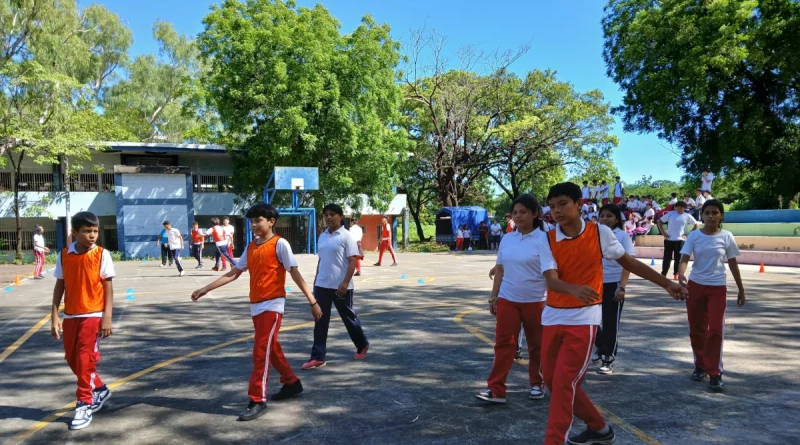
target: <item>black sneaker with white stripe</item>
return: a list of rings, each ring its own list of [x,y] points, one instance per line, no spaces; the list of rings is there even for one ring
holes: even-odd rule
[[[506,398],[495,397],[490,389],[485,389],[475,396],[477,398],[489,402],[498,404],[502,404],[506,403]]]
[[[699,368],[695,368],[695,369],[691,376],[691,379],[695,381],[704,381],[706,374],[703,370]]]
[[[722,375],[717,375],[719,376],[711,376],[710,379],[710,385],[711,389],[715,391],[720,392],[722,391],[724,386],[725,386],[722,380]]]
[[[571,445],[604,445],[613,444],[615,441],[615,435],[613,429],[608,425],[609,430],[605,434],[593,431],[588,429],[578,435],[573,436],[569,438],[567,443]]]

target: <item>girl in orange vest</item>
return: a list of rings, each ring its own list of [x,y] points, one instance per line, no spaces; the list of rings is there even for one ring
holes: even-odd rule
[[[381,227],[382,229],[380,249],[379,257],[379,261],[373,265],[378,266],[382,266],[382,261],[383,255],[385,250],[388,249],[391,255],[393,262],[392,266],[397,266],[396,256],[392,246],[391,227],[388,221],[388,218],[384,216],[382,219],[382,223]]]
[[[625,269],[665,288],[674,299],[685,299],[686,289],[628,255],[608,227],[581,220],[581,191],[578,185],[569,182],[557,184],[550,189],[548,203],[557,225],[537,246],[541,266],[548,288],[547,305],[542,312],[542,347],[541,364],[544,381],[552,396],[544,444],[552,445],[612,444],[615,439],[614,432],[599,413],[580,386],[589,365],[598,325],[602,323],[603,259],[616,261]],[[568,437],[574,414],[588,426],[582,434]]]
[[[280,373],[281,390],[270,398],[274,401],[286,399],[302,392],[303,386],[288,363],[278,340],[278,336],[283,316],[286,295],[285,282],[287,271],[308,300],[313,318],[318,321],[322,313],[300,273],[288,242],[272,231],[280,213],[270,204],[261,203],[253,206],[245,214],[250,219],[252,232],[257,236],[245,249],[237,265],[229,272],[207,286],[193,292],[191,300],[196,301],[211,291],[235,281],[246,270],[250,270],[250,310],[255,328],[253,355],[254,368],[251,374],[248,392],[249,402],[247,409],[238,417],[240,421],[252,420],[266,413],[268,372],[271,365]]]

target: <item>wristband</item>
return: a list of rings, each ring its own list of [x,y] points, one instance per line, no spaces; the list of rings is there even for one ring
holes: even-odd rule
[[[312,304],[310,304],[310,307],[314,307],[313,306],[317,305],[318,302],[316,301]]]
[[[493,297],[488,300],[487,299],[488,303],[493,303],[497,302],[498,298],[496,297]]]
[[[620,285],[618,285],[617,290],[618,291],[622,290],[621,291],[625,292],[625,287],[624,287]]]

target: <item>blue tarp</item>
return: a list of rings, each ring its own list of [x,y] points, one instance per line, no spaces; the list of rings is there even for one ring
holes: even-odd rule
[[[436,213],[436,241],[442,243],[448,243],[456,241],[454,235],[457,231],[457,227],[465,224],[469,226],[473,239],[477,240],[479,235],[478,228],[481,222],[486,222],[488,225],[489,215],[487,210],[478,206],[465,206],[463,207],[447,207],[443,208]],[[450,218],[448,226],[446,223],[448,216]],[[447,229],[449,226],[449,234]]]

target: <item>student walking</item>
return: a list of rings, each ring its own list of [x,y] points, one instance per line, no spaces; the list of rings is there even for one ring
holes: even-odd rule
[[[458,252],[463,250],[464,236],[463,227],[464,226],[460,225],[457,227],[456,234],[456,242],[455,251]]]
[[[546,445],[579,444],[609,444],[615,441],[614,432],[599,413],[583,390],[581,384],[590,361],[598,325],[602,323],[603,258],[616,261],[625,269],[663,287],[676,299],[683,299],[685,290],[679,283],[672,282],[628,255],[609,227],[583,221],[580,217],[581,190],[577,185],[568,182],[554,185],[548,195],[548,203],[557,225],[539,244],[537,249],[548,290],[547,305],[542,312],[542,348],[541,365],[545,384],[552,394],[545,440]],[[588,426],[583,433],[568,438],[574,413]]]
[[[54,287],[51,314],[51,334],[54,338],[63,340],[66,361],[77,378],[76,408],[68,429],[77,430],[88,427],[92,420],[92,414],[99,411],[111,394],[97,372],[97,364],[100,360],[99,339],[109,337],[112,333],[113,293],[112,279],[116,276],[110,253],[96,244],[99,234],[99,218],[91,212],[78,212],[71,218],[72,236],[76,241],[59,253],[54,274],[57,281]],[[63,296],[64,302],[63,323],[59,316],[59,309]]]
[[[621,181],[620,176],[616,176],[615,179],[613,199],[612,203],[616,205],[622,204],[625,196],[625,189],[624,185]]]
[[[463,234],[463,246],[462,246],[464,251],[470,251],[471,249],[472,239],[472,235],[471,230],[470,230],[468,225],[464,225]]]
[[[356,271],[354,276],[361,276],[361,264],[364,257],[364,253],[362,245],[363,233],[363,229],[357,224],[358,220],[357,216],[351,219],[351,225],[349,230],[352,237],[356,242],[358,247],[359,255],[356,264]]]
[[[489,312],[497,318],[494,352],[495,357],[487,383],[488,388],[475,395],[479,399],[494,403],[506,403],[506,379],[515,359],[515,353],[521,333],[519,328],[522,324],[527,340],[530,360],[529,367],[530,399],[538,400],[544,397],[543,379],[540,370],[541,335],[542,331],[541,316],[547,296],[546,284],[541,274],[536,248],[540,237],[546,238],[544,222],[538,217],[541,208],[533,196],[526,194],[516,198],[512,207],[512,214],[518,230],[507,235],[505,241],[501,243],[494,270],[495,276],[489,303]]]
[[[227,264],[226,257],[233,258],[234,256],[234,238],[235,228],[231,225],[228,217],[224,217],[222,220],[222,228],[226,239],[228,243],[227,247],[227,251],[228,255],[221,258],[222,264],[222,270],[227,270]],[[233,262],[231,267],[235,266]]]
[[[36,264],[34,274],[34,279],[44,279],[43,272],[45,261],[45,254],[50,252],[50,249],[46,247],[45,240],[43,236],[43,228],[41,225],[37,225],[34,230],[33,241],[33,248]]]
[[[270,398],[274,401],[283,400],[299,394],[304,390],[302,384],[293,371],[282,350],[278,337],[283,317],[286,297],[285,283],[287,271],[308,300],[313,318],[318,321],[322,314],[320,307],[308,288],[300,273],[289,243],[272,231],[279,215],[278,211],[270,204],[260,203],[249,208],[245,216],[250,219],[252,232],[257,236],[244,250],[238,264],[229,272],[203,288],[194,291],[191,298],[195,302],[208,293],[238,279],[244,271],[249,270],[250,282],[249,290],[250,310],[255,330],[253,353],[253,367],[248,388],[249,403],[247,409],[239,415],[238,421],[254,420],[266,413],[267,397],[267,386],[270,364],[280,373],[281,389]]]
[[[200,269],[203,267],[202,252],[204,243],[205,233],[200,230],[198,221],[193,221],[193,227],[191,231],[191,255],[198,263],[195,269]]]
[[[606,375],[613,373],[613,364],[617,351],[620,319],[625,296],[625,289],[630,275],[629,271],[624,269],[617,261],[603,259],[602,325],[598,331],[595,345],[597,349],[597,357],[602,363],[596,373]],[[614,235],[627,254],[631,257],[635,257],[635,250],[631,239],[627,232],[623,229],[620,208],[613,204],[603,206],[600,211],[599,222],[612,230]]]
[[[695,369],[691,377],[694,381],[703,381],[706,375],[710,376],[710,387],[716,391],[721,391],[724,385],[722,381],[723,368],[722,363],[722,352],[724,337],[724,322],[727,300],[726,272],[724,263],[726,258],[729,268],[738,288],[737,305],[741,308],[747,300],[736,258],[740,253],[732,233],[721,228],[724,217],[724,206],[719,200],[708,200],[703,204],[702,211],[704,227],[689,234],[681,251],[680,272],[679,281],[684,285],[688,285],[689,297],[686,301],[690,339],[694,355]],[[685,272],[691,256],[695,256],[692,270],[687,280]]]
[[[174,259],[172,252],[169,247],[167,231],[163,226],[156,241],[157,246],[159,246],[161,250],[161,259],[162,263],[160,267],[167,267],[167,261],[169,261],[169,267],[171,267],[173,263]]]
[[[396,266],[398,265],[394,251],[392,245],[391,227],[388,221],[388,218],[384,216],[382,219],[382,223],[381,227],[382,231],[380,249],[378,262],[373,265],[377,266],[381,266],[384,253],[387,248],[393,260],[392,266]]]
[[[322,209],[327,228],[320,236],[318,244],[318,266],[314,286],[314,295],[319,303],[323,315],[315,322],[314,333],[314,342],[309,360],[301,366],[303,370],[318,368],[326,365],[326,346],[332,306],[335,306],[357,350],[353,357],[357,361],[366,358],[369,344],[353,306],[353,283],[352,278],[359,253],[357,244],[348,231],[342,225],[343,209],[337,204],[328,204]]]
[[[215,252],[215,266],[211,269],[219,272],[221,259],[224,256],[231,264],[233,268],[237,265],[233,258],[229,253],[228,244],[228,238],[223,228],[220,224],[219,218],[211,218],[212,227],[206,231],[206,235],[211,236],[215,244],[217,249]],[[223,266],[222,271],[226,270]]]
[[[164,221],[163,224],[168,239],[167,244],[170,251],[170,257],[173,258],[178,270],[180,277],[184,277],[185,273],[180,258],[181,251],[184,249],[184,242],[179,230],[172,227],[169,221]]]
[[[673,278],[678,280],[678,273],[680,257],[680,253],[686,239],[685,230],[685,226],[693,226],[692,230],[698,229],[699,224],[693,216],[686,212],[686,203],[683,201],[677,201],[674,206],[674,210],[662,216],[656,223],[660,232],[664,238],[664,251],[661,275],[666,276],[668,272],[673,259],[674,259],[674,273]],[[669,224],[666,231],[663,226],[665,222]]]

